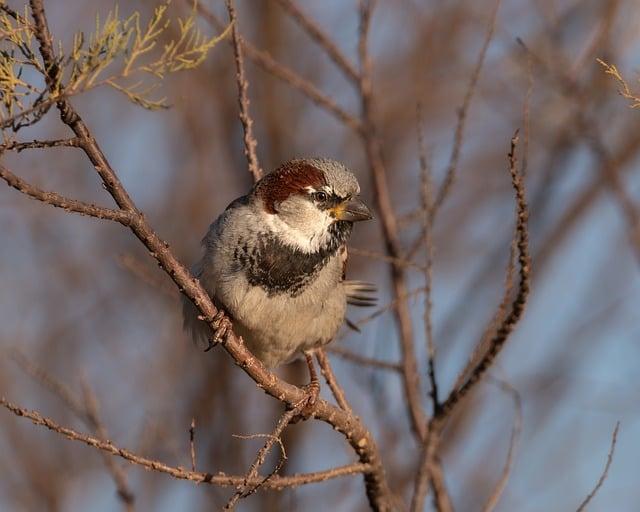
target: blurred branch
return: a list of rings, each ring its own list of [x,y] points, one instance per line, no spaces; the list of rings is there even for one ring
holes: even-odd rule
[[[276,0],[303,29],[327,54],[344,74],[354,85],[358,86],[360,78],[357,70],[355,67],[340,50],[331,38],[322,30],[318,24],[300,9],[295,0]]]
[[[343,109],[332,99],[319,90],[314,84],[305,79],[296,72],[275,60],[267,51],[257,48],[241,37],[239,42],[247,57],[266,71],[300,92],[318,106],[324,109],[355,132],[359,134],[362,130],[361,122],[355,117]],[[217,27],[223,27],[222,23],[215,14],[199,2],[197,6],[198,11],[208,22]]]
[[[327,347],[327,351],[333,353],[347,361],[357,364],[374,368],[388,370],[400,373],[402,373],[403,366],[399,363],[393,363],[370,358],[361,355],[350,351],[342,347],[335,346]]]
[[[432,294],[432,280],[434,251],[432,234],[434,218],[431,214],[433,207],[432,179],[431,170],[427,160],[423,128],[423,121],[420,103],[417,107],[417,129],[419,157],[421,176],[421,201],[423,213],[423,237],[426,245],[425,266],[423,272],[425,283],[424,311],[423,316],[428,357],[428,374],[431,388],[430,392],[434,416],[439,411],[439,401],[435,365],[436,350],[433,333],[432,314],[433,307]]]
[[[362,123],[364,127],[363,137],[368,162],[373,180],[376,198],[381,221],[386,249],[389,256],[393,258],[402,258],[402,252],[398,232],[397,222],[386,178],[386,172],[382,156],[382,151],[373,116],[373,94],[371,76],[371,62],[367,42],[373,8],[373,2],[369,0],[360,0],[360,25],[358,45],[358,51],[361,69],[359,86],[361,99]],[[398,301],[395,310],[395,316],[399,326],[402,356],[404,392],[408,407],[411,427],[418,440],[423,441],[425,436],[426,415],[422,404],[420,379],[415,352],[413,331],[410,312],[406,298],[407,292],[404,269],[395,262],[390,266],[391,276],[395,297]]]
[[[581,512],[585,510],[587,506],[595,496],[607,478],[610,467],[612,463],[617,440],[620,423],[618,420],[615,427],[612,435],[610,448],[607,456],[607,460],[603,471],[594,488],[577,508],[577,512]]]
[[[501,0],[496,0],[482,47],[472,74],[461,106],[458,110],[458,117],[454,136],[454,140],[444,180],[435,197],[431,213],[434,218],[437,214],[448,195],[454,182],[464,138],[464,131],[467,117],[472,98],[473,98],[476,88],[489,46],[494,34]]]
[[[522,428],[523,417],[522,408],[522,402],[519,392],[507,382],[496,379],[492,379],[504,392],[509,394],[513,400],[515,412],[515,417],[510,438],[506,461],[500,478],[493,491],[489,497],[483,508],[483,512],[492,512],[497,505],[509,479],[515,455],[516,447]]]
[[[84,403],[80,402],[68,387],[29,359],[18,349],[10,350],[10,356],[24,372],[61,399],[70,410],[89,428],[101,439],[105,441],[109,437],[106,429],[99,416],[97,402],[95,396],[85,381],[83,381]],[[124,509],[130,512],[134,510],[135,496],[129,485],[123,469],[110,457],[102,452],[104,464],[115,482],[118,497],[123,503]]]

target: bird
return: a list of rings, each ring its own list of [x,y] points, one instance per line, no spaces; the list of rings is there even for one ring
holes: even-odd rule
[[[313,351],[331,342],[344,322],[347,304],[369,306],[375,304],[375,286],[365,282],[346,280],[347,246],[354,223],[372,219],[372,212],[359,197],[360,186],[353,172],[340,162],[325,158],[300,158],[287,161],[257,181],[248,194],[234,200],[210,226],[202,242],[204,250],[201,259],[193,266],[193,272],[220,311],[214,320],[215,330],[205,323],[192,302],[183,297],[184,326],[196,343],[209,349],[225,336],[229,329],[242,338],[247,347],[267,368],[274,368],[304,355],[308,364],[311,380],[308,386],[312,395],[319,392],[319,384],[313,365]]]

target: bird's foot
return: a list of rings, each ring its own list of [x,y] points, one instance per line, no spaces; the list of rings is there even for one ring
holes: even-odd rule
[[[313,358],[310,352],[304,352],[310,375],[310,382],[303,387],[307,396],[306,397],[305,401],[300,410],[300,414],[296,416],[292,422],[310,419],[314,414],[320,391],[320,384],[313,362]]]
[[[232,326],[231,322],[221,309],[214,317],[212,321],[213,327],[214,329],[212,337],[208,341],[208,345],[204,351],[206,352],[212,349],[216,345],[221,342],[224,338],[231,330]]]

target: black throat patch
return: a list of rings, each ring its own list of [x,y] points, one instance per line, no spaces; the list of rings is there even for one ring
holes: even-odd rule
[[[265,290],[269,296],[284,294],[295,297],[301,294],[307,286],[313,282],[320,271],[343,244],[347,241],[352,229],[352,222],[338,221],[332,224],[329,229],[330,233],[329,242],[315,253],[305,253],[282,242],[272,233],[265,232],[259,239],[255,247],[249,248],[245,243],[234,250],[234,260],[245,273],[250,284],[254,286],[259,286]]]

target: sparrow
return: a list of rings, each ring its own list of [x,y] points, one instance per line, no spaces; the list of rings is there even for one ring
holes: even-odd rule
[[[358,198],[360,188],[355,175],[340,162],[322,158],[302,158],[288,161],[258,181],[249,193],[233,201],[211,225],[202,242],[205,252],[192,271],[217,306],[231,319],[234,333],[242,337],[247,347],[266,367],[273,368],[303,355],[307,358],[312,381],[316,378],[311,357],[313,350],[331,342],[344,321],[347,304],[362,306],[374,305],[375,286],[363,282],[346,280],[347,244],[355,222],[372,219],[371,210]],[[215,331],[199,317],[199,312],[190,301],[183,299],[184,326],[199,345],[207,344],[209,350],[232,326],[222,313],[215,319]]]

